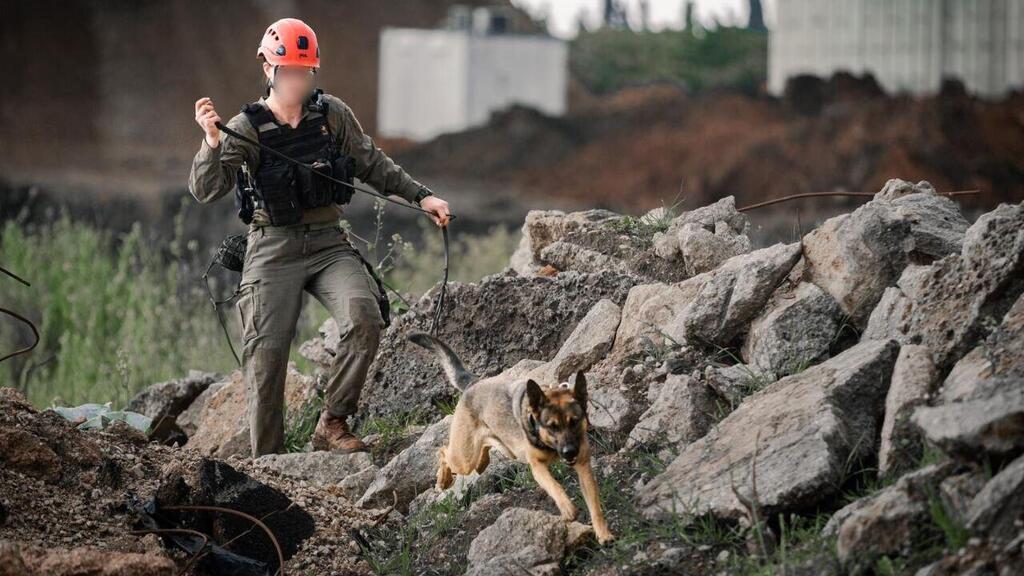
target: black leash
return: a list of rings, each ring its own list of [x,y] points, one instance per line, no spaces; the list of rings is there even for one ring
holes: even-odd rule
[[[376,197],[403,207],[421,212],[431,216],[435,213],[405,202],[400,202],[374,190],[354,185],[340,180],[316,170],[310,165],[289,156],[258,141],[247,137],[227,127],[222,122],[218,121],[214,125],[225,133],[233,137],[257,146],[262,149],[273,154],[286,161],[303,168],[332,182]],[[435,335],[442,315],[445,301],[449,269],[449,238],[447,224],[442,228],[444,255],[444,264],[443,277],[439,294],[436,301],[430,331],[430,335]],[[449,221],[454,220],[456,215],[449,214]]]

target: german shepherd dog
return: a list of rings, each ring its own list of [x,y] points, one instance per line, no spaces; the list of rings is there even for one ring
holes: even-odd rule
[[[496,447],[511,459],[527,463],[535,480],[553,500],[566,521],[575,520],[578,512],[563,488],[550,473],[549,465],[560,456],[576,470],[598,542],[604,544],[613,540],[601,508],[598,489],[590,462],[590,447],[587,437],[587,398],[586,381],[582,370],[576,373],[573,387],[566,382],[544,388],[531,378],[512,380],[498,376],[480,379],[468,371],[454,351],[438,338],[424,332],[414,332],[408,336],[410,341],[435,353],[448,380],[461,394],[453,415],[448,444],[438,450],[437,490],[444,490],[454,482],[453,474],[468,475],[474,471],[483,472],[489,464],[489,450]]]

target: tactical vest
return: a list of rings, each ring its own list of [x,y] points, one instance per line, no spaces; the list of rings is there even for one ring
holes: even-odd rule
[[[261,148],[258,166],[254,169],[243,162],[238,171],[236,193],[236,205],[239,217],[248,225],[256,208],[262,208],[267,212],[271,225],[278,226],[300,222],[304,209],[348,203],[353,189],[334,183]],[[257,132],[260,143],[313,167],[316,171],[351,184],[354,170],[354,159],[338,151],[328,121],[328,106],[323,97],[322,89],[316,88],[305,106],[308,112],[296,128],[277,122],[270,109],[257,102],[244,105],[241,109]]]

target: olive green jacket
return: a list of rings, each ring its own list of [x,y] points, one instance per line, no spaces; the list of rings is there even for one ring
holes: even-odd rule
[[[356,168],[355,177],[385,195],[397,195],[412,203],[422,186],[377,147],[370,136],[365,133],[350,107],[336,96],[324,92],[323,96],[328,105],[328,117],[329,127],[339,145],[339,152],[354,157]],[[210,203],[235,189],[238,169],[244,160],[253,174],[259,165],[260,147],[222,133],[219,145],[212,149],[204,137],[192,163],[188,191],[201,203]],[[341,206],[336,203],[327,206],[304,210],[301,223],[337,220],[342,214]],[[239,112],[226,123],[227,127],[254,140],[258,140],[258,134],[244,113]],[[270,224],[265,210],[259,208],[254,211],[252,223],[258,225]],[[265,97],[260,97],[259,103],[265,105]]]

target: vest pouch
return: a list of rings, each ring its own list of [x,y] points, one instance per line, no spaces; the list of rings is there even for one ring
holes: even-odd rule
[[[277,161],[272,164],[266,166],[261,173],[266,184],[262,188],[262,199],[272,225],[278,226],[296,223],[302,218],[302,209],[298,204],[295,190],[297,185],[297,171],[301,170],[289,162]]]
[[[335,178],[352,185],[355,171],[355,161],[352,156],[344,155],[340,155],[332,161],[332,171]],[[348,204],[354,192],[353,188],[333,183],[333,202],[340,204]]]
[[[332,165],[321,160],[317,160],[312,165],[313,171],[302,168],[297,168],[300,183],[298,196],[300,205],[306,208],[314,208],[328,205],[333,202],[333,182],[313,172],[332,177]]]

